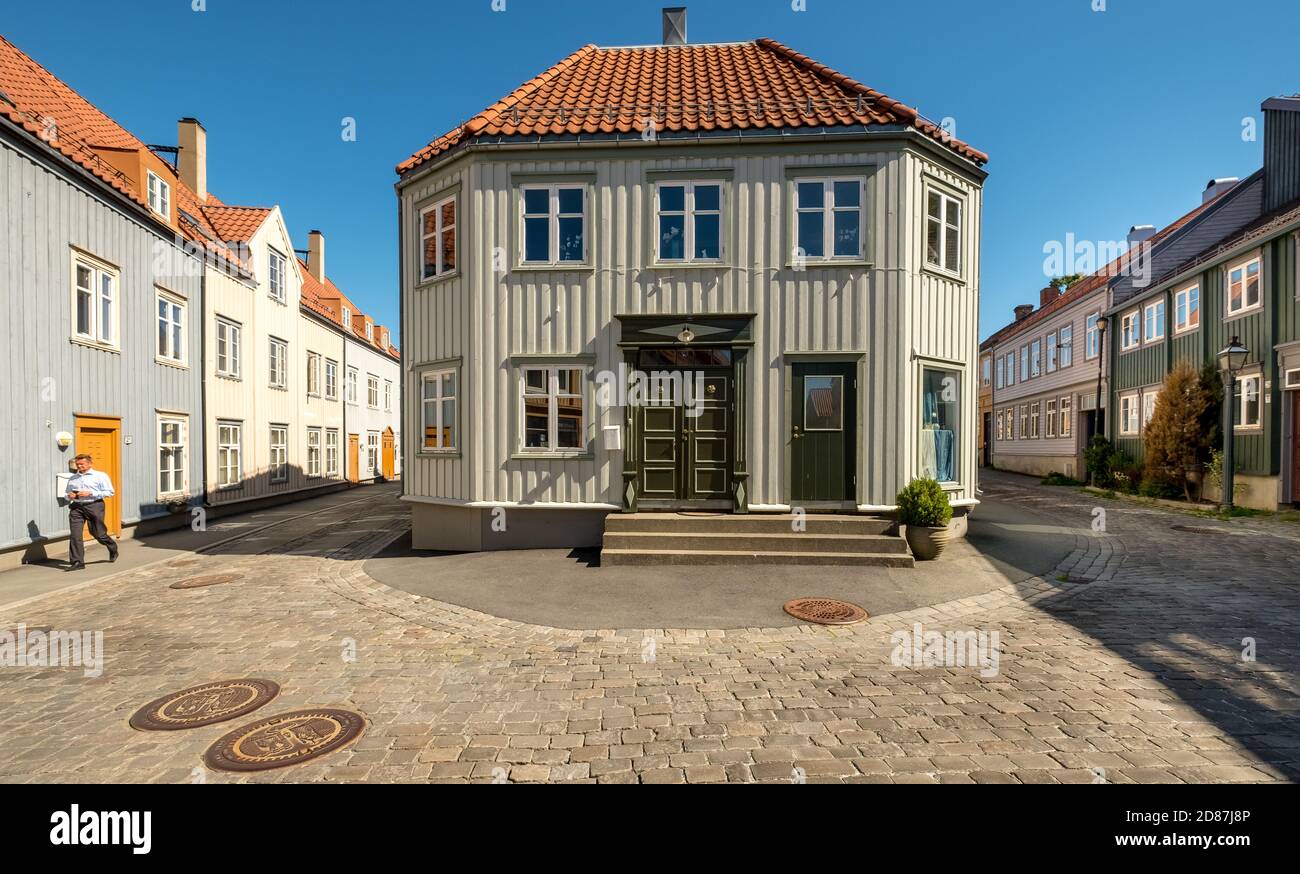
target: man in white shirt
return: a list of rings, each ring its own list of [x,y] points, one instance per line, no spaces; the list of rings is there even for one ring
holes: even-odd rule
[[[69,571],[84,570],[84,527],[88,523],[93,537],[108,549],[110,563],[118,560],[118,546],[108,534],[105,523],[105,508],[104,499],[116,495],[110,479],[106,474],[93,469],[91,455],[79,454],[73,461],[78,473],[69,480],[66,496],[70,504],[70,562]]]

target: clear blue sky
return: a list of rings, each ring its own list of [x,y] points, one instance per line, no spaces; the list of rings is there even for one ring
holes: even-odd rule
[[[775,38],[937,119],[955,118],[958,135],[992,155],[984,216],[982,336],[1008,322],[1012,305],[1034,301],[1045,282],[1043,244],[1053,239],[1122,240],[1131,224],[1164,224],[1193,207],[1211,176],[1246,176],[1261,165],[1261,141],[1242,142],[1242,118],[1256,116],[1265,97],[1300,92],[1296,47],[1300,8],[1295,0],[1106,0],[1107,11],[1093,12],[1093,0],[806,0],[807,11],[793,12],[790,0],[695,0],[689,2],[691,42]],[[393,165],[583,44],[621,45],[659,42],[660,19],[661,0],[507,0],[505,13],[492,12],[490,0],[206,0],[207,12],[192,12],[190,0],[139,0],[130,14],[109,14],[103,0],[65,0],[56,4],[5,0],[2,32],[148,143],[174,144],[176,118],[200,117],[209,133],[209,186],[226,203],[281,206],[299,248],[313,226],[327,233],[329,272],[342,288],[383,322],[396,327],[398,309]],[[357,118],[357,142],[341,140],[341,119]]]

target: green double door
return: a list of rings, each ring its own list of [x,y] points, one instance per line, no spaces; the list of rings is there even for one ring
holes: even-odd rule
[[[791,428],[789,438],[791,466],[791,500],[795,503],[854,501],[856,496],[856,428],[857,368],[854,363],[799,363],[792,365]]]
[[[695,368],[669,368],[674,362],[656,360],[642,363],[661,365],[653,370],[657,383],[671,376],[681,383],[690,381],[693,403],[687,406],[666,397],[656,398],[637,408],[637,434],[641,442],[639,456],[640,506],[644,509],[696,508],[709,509],[729,509],[732,504],[731,482],[734,465],[734,403],[733,376],[729,354],[695,362]]]

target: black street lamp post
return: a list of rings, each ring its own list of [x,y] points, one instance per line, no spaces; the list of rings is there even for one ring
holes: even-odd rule
[[[1249,352],[1241,343],[1238,337],[1234,336],[1227,347],[1218,354],[1218,367],[1225,380],[1224,438],[1221,509],[1230,512],[1234,506],[1234,433],[1236,421],[1236,375],[1244,366]]]

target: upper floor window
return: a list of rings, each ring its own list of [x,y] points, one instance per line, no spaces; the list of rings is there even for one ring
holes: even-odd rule
[[[147,178],[147,196],[149,208],[158,215],[170,221],[171,211],[171,195],[170,184],[152,171],[148,171]]]
[[[961,273],[962,202],[956,198],[933,188],[927,192],[927,265],[953,273]]]
[[[307,394],[310,396],[320,396],[321,392],[320,386],[321,368],[321,356],[317,353],[309,351],[307,355]]]
[[[1197,329],[1200,324],[1200,296],[1198,284],[1179,291],[1175,294],[1175,334]]]
[[[557,185],[525,186],[522,190],[522,261],[526,264],[563,264],[581,263],[586,260],[587,239],[586,226],[586,187],[581,184],[555,184]]]
[[[1059,368],[1063,369],[1072,366],[1073,356],[1073,332],[1072,325],[1065,325],[1060,329],[1059,342],[1057,348],[1059,352]]]
[[[796,185],[797,260],[829,260],[842,259],[859,260],[864,258],[865,180],[859,177],[843,179],[800,179]]]
[[[217,316],[216,323],[216,372],[218,376],[236,379],[240,378],[241,371],[240,360],[240,350],[242,329],[239,323]]]
[[[1041,341],[1036,339],[1030,345],[1030,352],[1031,376],[1037,379],[1041,374]]]
[[[346,372],[345,395],[345,399],[347,403],[356,405],[357,401],[357,391],[358,371],[356,368],[348,367]]]
[[[284,389],[287,385],[287,373],[288,345],[285,341],[271,337],[269,341],[269,386]]]
[[[352,315],[350,308],[344,307],[342,309],[342,319],[344,327],[350,330],[351,329]]]
[[[681,183],[662,183],[656,186],[657,201],[658,257],[659,261],[705,262],[721,260],[722,224],[722,187],[720,182],[685,182]]]
[[[392,411],[392,397],[393,385],[391,381],[386,380],[384,384],[384,409],[387,413]]]
[[[381,330],[381,337],[380,344],[386,351],[390,346],[389,340],[390,338],[390,332],[386,329]]]
[[[1121,348],[1125,350],[1136,348],[1140,344],[1138,323],[1139,321],[1139,312],[1135,310],[1124,315],[1121,320]]]
[[[1020,350],[1020,382],[1026,382],[1030,377],[1030,354],[1028,345],[1023,345]]]
[[[1005,378],[1004,373],[1004,361],[1000,356],[996,363],[996,388],[1000,389],[1004,387]]]
[[[422,279],[429,279],[454,273],[457,266],[456,233],[457,217],[457,202],[454,196],[440,201],[421,211],[420,216],[421,227]]]
[[[991,380],[992,362],[990,358],[984,357],[981,363],[981,375],[982,385],[986,387],[991,384]]]
[[[1006,369],[1006,386],[1012,386],[1016,384],[1015,357],[1015,352],[1010,352],[1005,355]]]
[[[1261,285],[1262,261],[1257,257],[1251,260],[1230,268],[1227,277],[1228,290],[1227,299],[1227,312],[1230,316],[1262,306]]]
[[[184,316],[185,306],[183,302],[169,295],[160,292],[156,295],[157,309],[157,358],[161,361],[174,364],[182,364],[185,360],[184,327]]]
[[[1057,371],[1058,361],[1058,336],[1056,332],[1052,332],[1047,335],[1045,344],[1046,362],[1046,372],[1051,373]]]
[[[330,400],[337,400],[338,396],[338,362],[330,359],[326,359],[324,372],[325,382],[325,397]]]
[[[1161,299],[1147,305],[1144,310],[1144,340],[1149,343],[1163,339],[1165,335],[1165,300]]]
[[[286,300],[286,277],[287,261],[284,255],[272,248],[268,248],[268,272],[269,292],[271,297],[283,304]]]
[[[373,409],[379,409],[379,377],[368,373],[367,383],[368,395],[368,406]]]
[[[1100,313],[1093,313],[1088,316],[1086,322],[1086,346],[1085,355],[1086,359],[1092,359],[1097,358],[1100,354],[1100,332],[1099,325]]]
[[[73,263],[73,315],[74,335],[77,340],[116,348],[117,296],[118,273],[114,268],[85,256],[76,254]]]
[[[368,342],[373,342],[374,338],[373,331],[373,324],[368,318],[365,322],[365,335]]]

